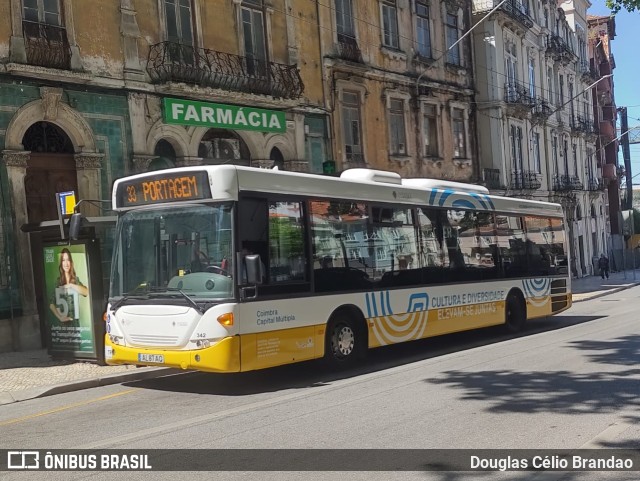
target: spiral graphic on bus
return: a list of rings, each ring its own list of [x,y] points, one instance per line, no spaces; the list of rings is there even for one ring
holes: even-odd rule
[[[523,280],[523,289],[527,299],[530,304],[537,307],[543,306],[548,303],[551,289],[551,280],[544,278],[539,278],[535,279],[527,279]]]
[[[365,297],[368,320],[373,321],[372,331],[380,346],[422,338],[427,325],[428,316],[429,296],[426,292],[410,294],[407,307],[403,314],[394,314],[390,298],[390,291],[382,291],[377,293],[366,293]]]
[[[429,204],[436,206],[453,208],[466,209],[495,210],[494,204],[492,200],[487,194],[475,193],[462,194],[449,189],[444,189],[432,188],[429,198]]]

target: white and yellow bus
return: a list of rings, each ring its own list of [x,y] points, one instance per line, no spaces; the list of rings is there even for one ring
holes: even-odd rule
[[[526,320],[557,314],[572,305],[562,206],[557,204],[493,196],[482,186],[426,179],[404,179],[394,173],[364,169],[346,170],[339,178],[233,166],[202,166],[158,171],[118,179],[113,188],[113,205],[118,214],[106,322],[105,357],[108,364],[158,365],[215,372],[249,371],[323,357],[334,364],[346,364],[377,347],[461,331],[502,324],[512,331],[521,329]]]

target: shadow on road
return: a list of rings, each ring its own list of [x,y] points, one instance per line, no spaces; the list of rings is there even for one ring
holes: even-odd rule
[[[590,361],[606,364],[636,366],[640,360],[640,335],[629,335],[617,339],[600,341],[596,340],[591,340],[575,341],[570,343],[570,347],[586,351],[595,351],[592,353],[588,353],[587,356]]]
[[[461,391],[462,400],[480,400],[489,402],[488,411],[498,413],[521,413],[554,412],[566,414],[613,412],[640,407],[640,368],[615,371],[607,370],[599,373],[597,369],[586,373],[579,373],[568,371],[541,371],[519,372],[507,370],[474,372],[462,371],[453,371],[445,372],[443,378],[425,380],[433,384],[448,385]],[[593,340],[575,341],[568,343],[568,347],[581,350],[589,362],[609,365],[636,366],[640,357],[640,335],[628,335],[616,339],[599,341]],[[604,447],[638,447],[640,441],[634,440]],[[631,418],[629,423],[638,423],[638,418]]]
[[[125,385],[138,388],[176,392],[184,392],[211,395],[240,396],[325,385],[337,380],[380,371],[391,368],[495,343],[601,319],[601,316],[575,316],[565,315],[541,319],[530,322],[526,330],[518,335],[506,334],[501,326],[436,337],[377,349],[370,351],[366,362],[349,369],[338,371],[332,371],[319,361],[311,361],[259,371],[234,374],[220,374],[192,372],[126,383]]]
[[[619,373],[605,372],[593,372],[577,374],[569,371],[543,372],[544,371],[516,372],[507,370],[475,372],[451,371],[443,373],[443,378],[425,380],[433,384],[449,385],[465,392],[460,397],[464,400],[482,400],[489,403],[488,411],[495,413],[529,413],[547,412],[569,414],[615,412],[631,407],[640,407],[640,368]]]

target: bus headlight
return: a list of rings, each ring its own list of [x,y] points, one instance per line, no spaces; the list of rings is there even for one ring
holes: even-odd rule
[[[120,336],[110,335],[109,334],[109,338],[112,344],[119,345],[123,345],[123,341],[122,343],[123,337]]]
[[[200,349],[202,349],[210,347],[210,343],[209,340],[197,340],[196,343],[196,347]]]

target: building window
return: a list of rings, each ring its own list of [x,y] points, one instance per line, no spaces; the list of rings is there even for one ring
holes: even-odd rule
[[[430,31],[429,5],[424,1],[416,0],[416,20],[417,42],[417,52],[421,57],[432,58]]]
[[[43,67],[61,69],[71,69],[71,50],[62,14],[61,4],[59,0],[23,0],[23,18],[22,25],[25,42],[26,63]],[[15,0],[10,3],[15,3]]]
[[[562,107],[564,103],[564,78],[561,74],[559,77],[559,83],[558,102],[560,107]]]
[[[577,146],[576,144],[572,144],[572,154],[574,166],[576,174],[578,173],[578,165],[577,150]]]
[[[523,169],[522,141],[522,128],[518,126],[512,125],[511,128],[511,147],[513,166],[514,170],[521,172]]]
[[[447,63],[455,65],[462,65],[460,51],[460,45],[455,43],[458,41],[459,37],[458,16],[447,13],[445,20],[445,30],[447,53]]]
[[[358,93],[345,91],[343,93],[342,110],[343,132],[345,159],[347,162],[360,163],[364,162],[362,147],[361,131],[360,98]]]
[[[383,46],[395,49],[399,49],[399,38],[397,18],[397,9],[395,0],[385,0],[382,5],[383,41]]]
[[[424,144],[424,155],[428,157],[439,157],[438,130],[437,132],[439,121],[438,123],[437,107],[434,105],[425,104],[423,111],[423,122]]]
[[[194,46],[192,22],[192,13],[191,0],[164,0],[166,25],[167,39],[171,42],[192,46]]]
[[[535,74],[535,62],[533,58],[530,58],[529,61],[528,65],[529,83],[529,93],[531,98],[534,99],[536,95]]]
[[[569,102],[570,106],[571,120],[575,120],[574,107],[573,96],[574,98],[574,87],[572,82],[569,82],[568,87],[569,92],[568,93],[569,96],[567,102]]]
[[[553,136],[552,141],[552,157],[556,172],[560,171],[559,167],[558,156],[558,140],[557,136]]]
[[[541,169],[540,146],[540,135],[538,132],[534,132],[533,137],[533,157],[534,169],[536,173],[541,173]]]
[[[454,158],[466,158],[466,137],[464,115],[464,109],[454,108],[452,110],[452,126],[453,138]]]
[[[389,105],[390,142],[390,153],[393,155],[407,155],[404,107],[404,101],[399,99],[391,99]]]
[[[340,36],[355,38],[355,33],[352,12],[352,0],[335,0],[336,28],[340,40]]]
[[[262,0],[244,0],[242,6],[242,17],[244,48],[244,52],[247,62],[247,70],[250,75],[258,75],[262,76],[266,75],[266,54],[265,35],[264,20],[262,8]]]
[[[23,10],[24,20],[31,22],[41,23],[49,25],[58,26],[62,26],[61,12],[59,0],[23,0]]]
[[[506,91],[507,97],[506,101],[510,102],[515,100],[518,98],[517,85],[517,74],[518,70],[517,65],[517,52],[515,43],[509,40],[506,40],[505,53],[506,78],[507,84],[507,89]]]
[[[548,93],[547,98],[550,104],[553,105],[554,101],[553,100],[553,73],[552,68],[548,68],[547,73],[547,81]]]

